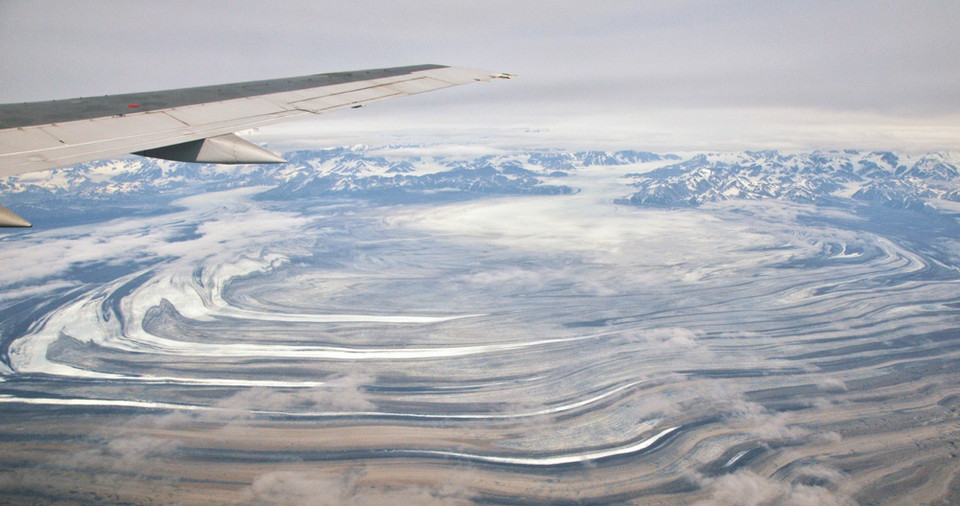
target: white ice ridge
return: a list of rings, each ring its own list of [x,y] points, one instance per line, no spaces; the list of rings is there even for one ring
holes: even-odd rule
[[[296,417],[353,416],[386,417],[418,419],[446,419],[469,420],[502,420],[515,419],[561,413],[589,405],[603,400],[632,387],[644,382],[638,381],[614,388],[595,396],[584,400],[531,412],[517,413],[475,414],[432,414],[374,411],[355,411],[297,412],[256,410],[251,413],[272,416]]]
[[[12,367],[19,372],[29,372],[76,377],[91,377],[135,380],[142,377],[131,375],[118,375],[86,371],[47,360],[46,351],[63,333],[85,341],[91,341],[108,348],[132,352],[199,357],[282,358],[340,360],[400,360],[460,357],[516,350],[595,338],[604,334],[600,334],[496,344],[440,347],[359,348],[345,347],[319,346],[267,345],[260,343],[230,343],[226,344],[194,343],[158,337],[145,331],[136,319],[134,324],[121,327],[116,320],[105,321],[99,315],[100,302],[90,296],[56,312],[41,329],[14,342],[9,351]],[[380,317],[409,320],[428,318],[463,318],[468,316],[458,315],[446,317],[420,317],[406,316]],[[279,315],[270,315],[273,320]]]
[[[386,315],[355,313],[343,314],[266,312],[234,307],[222,296],[223,289],[232,279],[257,272],[268,272],[289,261],[280,255],[272,254],[257,259],[245,258],[210,267],[201,286],[192,277],[179,272],[170,273],[155,277],[125,296],[120,304],[122,316],[130,322],[140,322],[150,310],[165,300],[174,306],[183,317],[201,321],[212,321],[219,317],[272,322],[299,323],[376,323],[421,324],[439,323],[458,319],[486,316],[482,314],[466,314],[433,316],[415,315]],[[132,279],[137,275],[131,275],[116,283],[105,293],[111,293],[128,280]],[[97,302],[92,296],[89,301]]]
[[[447,350],[421,349],[395,352],[384,350],[360,350],[345,348],[278,346],[258,344],[226,344],[222,345],[194,343],[159,338],[145,331],[141,323],[149,307],[153,307],[162,298],[172,298],[181,313],[202,313],[205,320],[214,315],[270,321],[331,323],[338,322],[408,324],[429,324],[483,315],[449,315],[443,316],[339,314],[335,315],[251,312],[228,307],[205,304],[202,296],[188,286],[178,291],[165,290],[147,297],[142,296],[155,290],[156,279],[120,300],[122,319],[104,317],[102,311],[103,299],[135,276],[129,276],[53,312],[40,328],[12,343],[9,352],[12,369],[18,372],[34,372],[61,376],[115,379],[137,379],[132,375],[117,375],[84,370],[47,360],[47,350],[63,333],[83,342],[92,342],[110,349],[171,355],[353,359],[449,357],[482,352],[487,350],[474,348]],[[304,386],[250,382],[260,386]],[[175,383],[177,378],[162,378]]]
[[[220,344],[192,343],[160,338],[143,333],[148,338],[141,342],[131,339],[120,342],[112,342],[112,348],[158,354],[197,357],[284,358],[335,360],[401,360],[460,357],[501,352],[590,339],[597,337],[600,334],[561,338],[543,339],[534,341],[462,346],[411,348],[404,347],[394,348],[359,348],[324,346],[304,346],[249,344]],[[26,372],[25,363],[18,363],[17,371]],[[44,370],[30,370],[30,372],[48,372]]]
[[[171,377],[161,376],[139,375],[128,375],[114,374],[109,378],[125,381],[134,381],[147,384],[170,384],[204,386],[239,387],[284,388],[313,388],[323,386],[325,382],[312,381],[255,380],[208,378]]]
[[[184,342],[155,338],[141,348],[130,341],[112,343],[114,348],[160,354],[199,357],[232,357],[281,358],[340,360],[403,360],[437,358],[451,358],[508,351],[596,338],[601,334],[574,337],[547,339],[526,342],[452,347],[423,348],[360,349],[354,348],[313,346],[284,346],[253,344],[224,344],[216,345]],[[21,345],[9,353],[17,371],[48,374],[58,376],[94,378],[149,382],[163,382],[187,384],[207,384],[225,386],[301,387],[311,387],[323,384],[315,382],[281,382],[266,380],[245,380],[199,379],[126,375],[85,370],[49,361],[45,355],[46,346],[26,346],[31,340],[23,339],[15,343]]]
[[[587,462],[619,455],[624,455],[641,451],[650,447],[664,437],[682,427],[676,426],[665,429],[653,436],[635,444],[627,446],[605,450],[579,454],[544,457],[505,457],[454,452],[427,450],[400,450],[399,453],[412,453],[418,455],[430,455],[460,458],[499,464],[508,464],[534,466],[548,466]]]
[[[460,319],[481,317],[487,315],[477,314],[438,316],[381,315],[357,314],[309,314],[287,313],[270,313],[245,310],[228,307],[216,309],[212,314],[240,319],[290,323],[386,323],[409,324],[425,324],[445,322]]]
[[[728,468],[738,461],[741,458],[749,452],[749,450],[745,450],[739,452],[726,462],[723,467],[724,469]]]
[[[84,406],[124,407],[154,409],[188,410],[199,411],[213,409],[203,406],[130,400],[68,398],[64,399],[56,398],[30,398],[16,397],[4,394],[0,394],[0,403],[12,403],[38,405]]]
[[[612,396],[624,390],[642,383],[642,381],[637,381],[610,390],[585,400],[532,412],[504,414],[473,414],[451,415],[370,411],[348,412],[325,412],[317,411],[295,412],[268,410],[248,410],[249,414],[266,416],[305,417],[365,416],[372,417],[390,417],[416,419],[447,419],[492,420],[515,419],[561,413],[592,404]],[[130,400],[104,399],[18,397],[6,394],[0,394],[0,403],[15,403],[49,405],[88,406],[110,406],[168,410],[201,410],[220,411],[224,408],[206,406]],[[294,386],[318,386],[324,383],[316,383],[311,385],[289,382],[273,382],[278,385],[257,384],[256,386],[273,386],[287,388]],[[200,384],[220,385],[215,379]],[[224,386],[235,386],[229,383],[223,383]],[[187,383],[191,380],[181,380],[181,382]]]

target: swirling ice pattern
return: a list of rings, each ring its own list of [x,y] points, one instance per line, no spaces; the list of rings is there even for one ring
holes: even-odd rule
[[[955,476],[956,466],[943,465],[955,438],[960,309],[957,270],[933,245],[884,235],[839,219],[807,223],[712,211],[722,218],[695,238],[633,236],[621,230],[619,252],[491,247],[480,238],[453,238],[435,230],[382,228],[379,219],[335,217],[350,225],[350,236],[319,235],[310,252],[265,245],[190,267],[160,259],[103,282],[68,291],[8,343],[0,405],[49,407],[126,420],[122,434],[145,430],[186,438],[155,458],[178,458],[178,471],[151,470],[158,477],[170,472],[206,474],[197,469],[213,461],[234,479],[212,483],[241,499],[256,476],[255,466],[288,461],[290,473],[342,472],[345,466],[359,467],[371,487],[425,486],[435,495],[444,480],[457,479],[465,497],[493,501],[707,499],[736,474],[783,485],[782,495],[813,490],[835,500],[871,500],[891,482],[924,498],[926,480],[910,466]],[[677,228],[688,230],[697,213],[675,213]],[[256,441],[226,430],[238,425],[255,434]],[[402,461],[406,479],[390,473]],[[544,473],[565,479],[543,482]],[[438,464],[458,463],[440,473]]]

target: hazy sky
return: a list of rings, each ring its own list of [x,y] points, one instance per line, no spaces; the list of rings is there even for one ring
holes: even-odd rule
[[[645,149],[848,148],[925,150],[960,149],[960,1],[771,2],[767,1],[437,1],[265,2],[85,2],[0,0],[0,102],[30,101],[191,86],[345,70],[427,63],[467,66],[519,74],[515,81],[466,86],[261,130],[262,138],[290,144],[429,140],[601,148],[625,146]]]

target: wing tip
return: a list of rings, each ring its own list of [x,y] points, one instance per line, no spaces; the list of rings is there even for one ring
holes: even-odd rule
[[[7,228],[28,228],[32,227],[32,224],[4,207],[0,206],[0,227]]]

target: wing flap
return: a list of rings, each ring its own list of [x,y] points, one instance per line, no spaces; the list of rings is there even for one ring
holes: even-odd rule
[[[384,99],[404,95],[400,92],[385,86],[374,87],[351,91],[294,102],[289,104],[297,109],[315,113],[322,113],[353,106],[362,105]]]
[[[179,121],[184,125],[193,126],[215,124],[221,122],[227,122],[252,118],[266,117],[287,112],[291,109],[265,98],[253,97],[174,108],[164,111],[165,114]]]
[[[445,82],[427,77],[415,79],[394,83],[387,85],[390,89],[395,90],[403,94],[411,95],[451,86]]]
[[[53,149],[58,147],[63,144],[55,137],[47,133],[38,127],[26,127],[13,129],[4,130],[0,136],[0,153],[27,153],[49,149]],[[0,177],[4,174],[0,171]]]
[[[146,133],[172,131],[183,127],[184,123],[178,121],[163,112],[150,112],[120,117],[99,118],[83,121],[43,126],[38,128],[56,139],[63,145],[79,145],[133,137]]]

